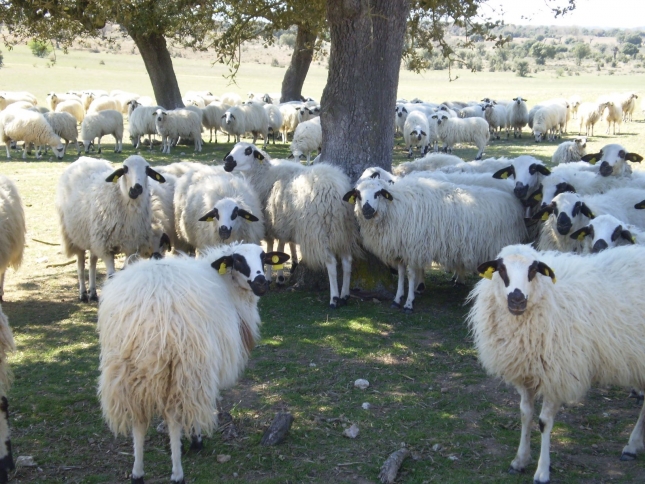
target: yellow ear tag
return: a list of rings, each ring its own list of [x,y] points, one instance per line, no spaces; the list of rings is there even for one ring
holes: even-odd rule
[[[490,280],[492,280],[493,273],[495,272],[494,268],[493,267],[489,267],[484,273],[480,273],[479,275],[484,278],[486,278]]]
[[[595,165],[597,161],[596,158],[593,158],[587,162],[591,165]]]
[[[586,236],[586,233],[582,232],[578,235],[577,240],[581,242],[582,242]]]
[[[225,263],[223,261],[220,265],[218,272],[221,276],[222,275],[226,274],[227,270],[227,267]]]
[[[259,163],[262,164],[263,164],[264,160],[262,159],[258,159]]]
[[[356,203],[356,199],[355,196],[352,195],[349,199],[348,201],[350,204],[354,204]]]
[[[244,217],[245,219],[250,220],[251,218],[251,216],[249,215],[245,215]]]
[[[632,235],[631,238],[632,243],[635,244],[636,244],[636,237]]]
[[[543,197],[544,196],[540,193],[538,194],[534,197],[534,201],[535,200],[539,202],[542,201]]]
[[[556,283],[556,279],[554,275],[552,277],[552,283],[554,284]]]
[[[588,218],[594,218],[596,217],[594,213],[592,212],[590,212],[590,217]]]
[[[272,256],[271,262],[274,264],[278,264],[279,262],[279,257],[277,255],[273,255],[275,256]]]
[[[505,172],[501,175],[501,179],[507,179],[509,175],[507,172]]]
[[[208,222],[213,222],[214,219],[211,217],[210,217],[205,220]]]
[[[271,267],[275,270],[282,270],[283,268],[283,264],[276,264],[278,265],[274,265]]]
[[[114,176],[113,180],[112,181],[113,183],[117,183],[117,182],[119,178],[118,176]]]
[[[550,278],[550,271],[547,269],[544,270],[546,276],[549,276]]]
[[[547,212],[545,212],[542,217],[541,220],[543,221],[547,221],[549,217],[550,214]]]
[[[160,175],[158,174],[157,173],[155,177],[158,182],[160,179]]]

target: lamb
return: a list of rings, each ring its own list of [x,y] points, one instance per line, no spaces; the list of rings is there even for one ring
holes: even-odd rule
[[[15,184],[7,177],[0,175],[0,302],[3,301],[4,291],[4,283],[6,271],[9,266],[16,271],[21,266],[25,242],[25,216],[21,198]],[[1,354],[2,341],[0,336],[0,382],[2,379],[2,371],[1,366],[5,356]]]
[[[307,155],[307,164],[310,164],[311,154],[314,151],[321,149],[322,141],[322,129],[319,116],[308,121],[300,122],[295,130],[290,149],[294,157],[297,158],[305,154]]]
[[[68,257],[76,255],[79,284],[79,299],[84,302],[98,300],[96,289],[96,264],[99,257],[106,265],[108,277],[115,273],[114,258],[117,253],[124,253],[128,256],[153,246],[152,213],[147,178],[163,183],[166,179],[150,167],[144,158],[135,155],[126,158],[122,167],[115,170],[107,161],[81,157],[65,169],[59,180],[56,198],[56,206],[61,230],[63,250]],[[90,251],[89,294],[86,289],[84,274],[86,249]]]
[[[568,100],[568,101],[570,108],[570,112],[573,119],[577,119],[578,110],[581,104],[581,100],[580,96],[576,95],[572,95]]]
[[[632,170],[627,161],[636,162],[640,163],[644,158],[636,153],[629,153],[621,144],[610,144],[603,147],[599,153],[592,154],[588,154],[582,157],[582,161],[595,165],[599,163],[599,174],[603,176],[622,176],[631,174]]]
[[[50,112],[42,114],[52,128],[55,134],[65,140],[65,144],[63,153],[65,155],[67,147],[70,142],[74,142],[76,146],[77,154],[80,154],[80,150],[78,140],[78,135],[77,120],[70,114],[66,112]]]
[[[8,354],[16,349],[12,332],[7,318],[0,307],[0,414],[0,447],[0,483],[5,484],[9,482],[9,472],[15,469],[12,451],[10,436],[8,404],[7,394],[10,388],[12,381],[12,374],[8,364]]]
[[[607,106],[607,113],[605,119],[607,122],[607,127],[606,134],[609,134],[613,123],[613,135],[617,134],[616,133],[616,125],[618,125],[618,131],[620,135],[620,126],[622,123],[623,111],[621,106],[615,102],[609,102]]]
[[[552,142],[556,137],[561,137],[565,129],[567,110],[561,104],[549,104],[536,111],[533,120],[533,132],[536,142],[540,142],[543,139],[547,139]]]
[[[10,150],[11,141],[24,141],[24,145],[22,158],[25,159],[29,145],[32,143],[37,146],[50,146],[53,150],[59,160],[63,158],[64,148],[59,137],[55,133],[42,114],[34,111],[21,109],[17,110],[5,110],[0,113],[0,137],[5,144],[6,148],[7,158],[11,159]],[[41,159],[40,152],[36,152],[36,158]]]
[[[217,102],[213,102],[202,109],[202,124],[205,129],[209,130],[210,134],[209,142],[213,142],[213,132],[215,132],[215,143],[217,143],[217,131],[221,129],[221,120],[223,115],[230,106]]]
[[[143,106],[136,100],[132,100],[127,103],[128,107],[128,128],[133,145],[135,149],[141,148],[141,137],[147,135],[150,143],[150,148],[152,151],[152,136],[157,134],[155,119],[156,111],[161,108],[158,106]]]
[[[299,244],[303,262],[312,269],[326,267],[330,284],[330,307],[335,308],[345,304],[348,300],[352,257],[360,253],[358,246],[359,234],[349,206],[343,202],[343,195],[350,190],[349,178],[339,168],[323,163],[307,167],[284,160],[265,160],[265,155],[250,143],[237,143],[226,157],[224,169],[230,172],[236,169],[246,174],[247,180],[256,191],[264,208],[267,244],[271,250],[275,238],[282,243],[289,242]],[[337,272],[337,257],[341,258],[343,273],[342,290],[338,293]]]
[[[75,100],[68,100],[60,102],[56,105],[55,112],[59,113],[64,112],[71,114],[75,119],[78,123],[82,123],[85,116],[85,112],[81,103]]]
[[[404,162],[392,168],[393,174],[403,177],[415,171],[431,171],[440,169],[446,166],[454,166],[465,162],[457,156],[437,153],[431,153],[422,158],[408,162]]]
[[[81,132],[80,136],[84,145],[86,155],[95,138],[98,138],[98,153],[101,154],[101,138],[106,135],[112,135],[116,141],[114,153],[121,153],[122,149],[123,127],[123,116],[119,111],[113,110],[105,110],[97,112],[88,113],[85,117],[81,125]]]
[[[418,146],[423,155],[427,152],[429,141],[428,135],[430,131],[428,119],[424,113],[419,111],[412,111],[407,117],[403,127],[403,135],[408,153],[408,158],[411,158],[413,153],[413,146]]]
[[[604,214],[598,216],[591,220],[588,225],[570,234],[570,238],[582,242],[582,253],[597,253],[607,249],[619,246],[633,244],[645,245],[645,231],[631,224],[626,224],[610,214]],[[637,204],[635,208],[645,207],[645,205]]]
[[[227,246],[207,251],[201,259],[182,257],[169,258],[159,261],[139,261],[117,274],[105,284],[98,314],[99,343],[101,348],[100,361],[99,395],[104,417],[114,434],[126,434],[132,430],[134,445],[134,463],[131,482],[143,483],[143,452],[146,430],[155,415],[163,416],[167,425],[170,441],[172,464],[171,483],[184,483],[184,475],[181,463],[181,433],[193,435],[192,448],[202,448],[201,431],[210,434],[217,426],[216,404],[220,391],[233,386],[241,376],[251,351],[259,337],[260,318],[257,308],[258,298],[267,292],[268,284],[262,272],[262,264],[266,261],[285,261],[289,257],[281,253],[264,253],[258,245],[245,244]]]
[[[283,117],[280,109],[278,105],[272,104],[265,104],[263,107],[267,114],[269,120],[268,131],[269,135],[271,135],[273,139],[273,144],[275,144],[275,139],[276,133],[280,132],[282,128],[283,121]]]
[[[581,104],[578,109],[579,115],[579,134],[582,134],[582,128],[585,127],[585,136],[593,136],[593,130],[595,125],[601,118],[605,110],[609,104],[609,100],[604,102],[595,102],[597,103],[586,102]]]
[[[567,141],[560,144],[552,156],[551,162],[556,165],[578,161],[581,161],[583,156],[587,155],[586,150],[587,139],[583,137],[578,137],[571,141]]]
[[[401,307],[404,290],[403,284],[406,266],[409,284],[408,296],[403,307],[406,312],[413,311],[414,290],[417,286],[416,278],[419,271],[435,262],[450,270],[454,270],[461,278],[470,271],[474,271],[479,261],[484,260],[486,254],[496,253],[505,245],[524,241],[527,237],[521,204],[516,203],[513,196],[502,191],[475,186],[467,187],[428,178],[406,177],[391,184],[377,178],[364,180],[344,196],[344,200],[355,204],[355,214],[359,224],[364,247],[381,259],[387,266],[398,267],[399,275],[398,289],[392,307]]]
[[[507,110],[505,105],[502,105],[489,103],[485,105],[485,118],[489,125],[491,136],[495,135],[497,139],[500,139],[500,134],[503,129],[506,130],[507,126]]]
[[[202,148],[202,140],[201,136],[202,128],[201,111],[199,115],[187,109],[179,109],[171,111],[167,111],[163,109],[157,109],[155,112],[155,123],[157,132],[162,138],[162,153],[169,154],[171,146],[173,140],[177,140],[181,137],[193,138],[194,142],[194,147],[196,152],[201,152]]]
[[[645,300],[642,296],[643,275],[645,271],[645,249],[639,246],[624,247],[587,256],[536,251],[528,246],[514,245],[503,249],[494,260],[481,264],[478,269],[485,279],[478,282],[468,298],[473,304],[467,319],[481,363],[489,374],[499,377],[516,388],[521,397],[520,405],[522,428],[519,448],[511,466],[512,472],[522,472],[530,462],[530,438],[535,397],[544,399],[539,419],[542,442],[540,456],[534,478],[535,483],[546,484],[550,478],[550,435],[558,409],[562,403],[579,401],[594,383],[601,385],[623,385],[645,390],[645,361],[642,356],[645,330]],[[621,460],[632,460],[645,446],[643,441],[645,410],[641,410],[640,416],[627,445],[623,448]]]
[[[451,118],[445,114],[436,114],[431,117],[436,120],[438,127],[438,134],[444,145],[444,150],[452,150],[452,146],[457,143],[473,142],[479,150],[474,160],[480,160],[482,156],[484,149],[490,138],[489,126],[485,119],[477,118],[468,118],[464,119],[458,118]]]
[[[175,217],[179,236],[194,250],[200,252],[210,246],[217,246],[236,241],[259,244],[264,237],[264,224],[261,205],[256,194],[244,179],[225,173],[202,176],[195,180],[188,174],[180,178],[175,193]]]
[[[522,130],[528,123],[528,110],[526,104],[527,100],[519,96],[513,99],[513,103],[506,106],[507,126],[507,139],[509,136],[509,130],[513,129],[514,138],[521,138]]]

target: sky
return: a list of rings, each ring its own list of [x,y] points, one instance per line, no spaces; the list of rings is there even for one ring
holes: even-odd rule
[[[630,28],[645,27],[645,0],[576,0],[576,9],[562,17],[554,18],[553,14],[549,9],[549,3],[561,6],[568,4],[567,0],[554,0],[550,2],[543,0],[490,0],[481,8],[482,12],[496,20],[502,18],[506,24],[520,24],[569,26],[615,28]],[[503,16],[498,14],[500,5],[505,12]]]

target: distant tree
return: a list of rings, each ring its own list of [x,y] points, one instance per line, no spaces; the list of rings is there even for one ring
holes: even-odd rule
[[[529,73],[530,72],[529,65],[528,61],[523,61],[523,60],[517,62],[515,68],[516,66],[516,75],[520,77],[526,77]]]
[[[531,46],[530,51],[530,55],[536,59],[536,63],[540,65],[545,64],[545,59],[553,59],[558,51],[554,45],[548,45],[541,42],[537,42]]]
[[[573,54],[576,61],[576,65],[580,66],[583,60],[591,54],[591,49],[588,44],[584,43],[578,43],[570,50]]]
[[[641,46],[642,44],[642,37],[638,34],[629,34],[625,36],[624,41],[626,43],[632,44],[636,46]]]
[[[34,56],[42,58],[46,57],[52,50],[51,43],[49,42],[36,39],[29,40],[28,46]]]
[[[639,52],[639,48],[635,45],[632,43],[624,43],[621,49],[621,52],[626,56],[633,57],[634,59]]]

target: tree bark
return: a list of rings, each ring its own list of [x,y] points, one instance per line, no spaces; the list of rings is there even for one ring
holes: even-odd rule
[[[157,104],[167,109],[172,109],[184,107],[181,95],[171,59],[164,36],[160,34],[139,34],[129,31],[130,36],[132,37],[139,50],[142,57],[153,88]]]
[[[364,169],[371,166],[379,166],[390,171],[394,141],[394,115],[404,37],[409,6],[408,0],[327,0],[327,16],[331,38],[328,79],[321,101],[322,110],[321,117],[323,141],[321,160],[341,167],[348,174],[352,182],[356,181]]]
[[[281,102],[294,101],[300,101],[302,94],[302,88],[313,58],[314,46],[317,36],[317,32],[310,29],[307,25],[298,25],[296,41],[290,64],[283,79],[281,93]]]

